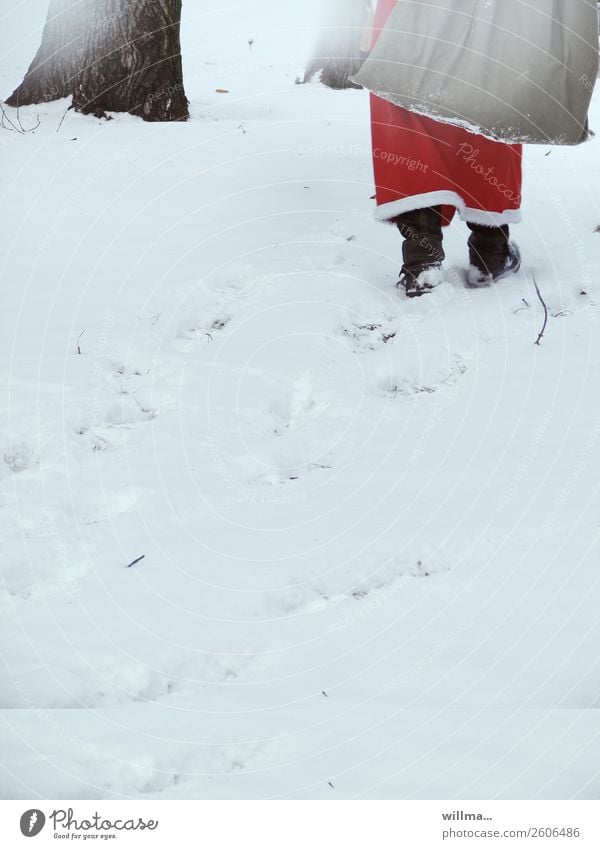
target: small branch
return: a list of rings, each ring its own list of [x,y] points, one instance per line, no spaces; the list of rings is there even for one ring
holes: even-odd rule
[[[20,131],[7,114],[3,104],[0,101],[1,119],[0,126],[4,129],[21,134],[23,134]],[[7,127],[6,122],[9,122]]]
[[[536,291],[539,299],[544,309],[544,322],[541,330],[535,343],[535,345],[540,346],[542,338],[543,338],[547,327],[549,317],[549,313],[547,305],[542,295],[539,287],[536,280],[535,275],[533,275],[533,280]]]
[[[56,134],[57,133],[59,132],[66,117],[68,112],[69,111],[73,109],[73,105],[71,104],[65,111],[62,117],[56,130]]]
[[[145,559],[146,555],[142,555],[142,556],[138,558],[132,562],[127,566],[127,568],[131,568],[136,565],[138,564]]]
[[[520,312],[530,308],[530,306],[528,302],[524,299],[522,299],[522,302],[526,305],[523,307],[521,307],[516,310],[515,310],[513,314],[516,314]]]
[[[18,127],[7,114],[2,102],[0,102],[1,117],[0,120],[0,128],[22,135],[35,131],[40,125],[39,113],[36,117],[37,123],[33,127],[26,129],[22,124],[18,106],[16,112]]]
[[[16,117],[20,130],[22,134],[25,134],[26,132],[25,128],[24,128],[20,118],[20,108],[18,105],[16,108]]]
[[[86,331],[87,330],[83,330],[81,334],[79,336],[77,340],[77,351],[78,355],[82,356],[82,351],[80,345],[81,338],[82,338]]]

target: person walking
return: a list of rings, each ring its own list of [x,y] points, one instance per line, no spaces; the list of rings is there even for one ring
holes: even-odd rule
[[[397,286],[403,287],[409,297],[419,296],[429,292],[443,281],[443,228],[449,225],[457,212],[470,229],[468,283],[472,286],[485,286],[519,270],[521,263],[519,248],[511,239],[510,226],[521,219],[522,175],[522,145],[506,144],[407,110],[372,92],[370,96],[373,163],[376,189],[377,219],[394,223],[403,237],[403,264]],[[363,48],[367,54],[375,44],[396,4],[396,0],[378,0]]]

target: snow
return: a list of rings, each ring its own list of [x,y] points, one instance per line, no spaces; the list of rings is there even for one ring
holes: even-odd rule
[[[399,234],[373,220],[367,94],[297,85],[311,31],[298,6],[266,2],[211,11],[205,2],[186,7],[183,36],[192,121],[184,125],[148,125],[124,115],[105,122],[69,113],[58,130],[66,101],[20,111],[25,127],[42,120],[34,134],[1,133],[0,526],[2,530],[1,698],[2,798],[597,798],[600,791],[598,564],[600,428],[597,400],[600,237],[598,140],[575,149],[527,150],[524,222],[513,230],[525,258],[522,273],[486,290],[465,289],[467,228],[456,221],[447,233],[447,282],[421,300],[407,300],[394,286],[401,260]],[[16,86],[32,54],[26,40],[2,62],[2,93]],[[552,314],[541,346],[533,345],[544,321],[534,277]]]

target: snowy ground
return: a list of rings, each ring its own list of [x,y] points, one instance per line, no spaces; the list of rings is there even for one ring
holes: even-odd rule
[[[149,126],[123,115],[108,123],[70,114],[57,132],[66,102],[21,111],[25,127],[42,120],[35,134],[1,134],[0,452],[2,797],[97,798],[598,798],[600,791],[599,375],[600,226],[600,141],[578,148],[527,151],[525,219],[515,231],[526,259],[524,273],[483,292],[462,287],[467,231],[459,221],[448,232],[449,281],[431,297],[409,302],[393,288],[400,262],[400,236],[373,221],[367,94],[294,85],[306,52],[304,31],[287,38],[293,23],[271,2],[204,15],[205,4],[187,4],[183,43],[193,119],[188,125]],[[18,81],[31,55],[31,38],[4,58],[0,79],[4,97]],[[541,347],[533,346],[544,317],[533,286],[534,274],[553,314]]]

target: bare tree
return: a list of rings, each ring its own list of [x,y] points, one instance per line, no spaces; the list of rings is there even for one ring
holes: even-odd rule
[[[308,82],[320,70],[320,79],[322,83],[333,89],[361,88],[348,78],[358,71],[363,60],[361,52],[361,43],[368,17],[368,10],[370,3],[366,0],[324,0],[321,25],[317,44],[304,76],[304,82]]]
[[[103,116],[107,112],[128,112],[149,121],[185,121],[189,116],[183,81],[180,38],[181,0],[51,0],[40,47],[23,81],[6,102],[15,107],[73,96],[72,106],[80,112]]]

